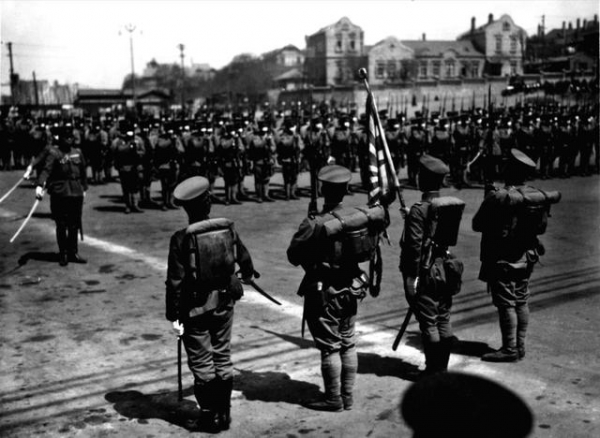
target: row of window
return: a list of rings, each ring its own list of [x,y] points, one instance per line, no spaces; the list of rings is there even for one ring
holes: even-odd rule
[[[499,35],[495,35],[495,49],[496,53],[502,53],[503,49],[503,42],[504,40],[502,35],[498,34]],[[516,54],[518,46],[518,37],[513,35],[509,37],[510,45],[510,53],[512,54]]]
[[[456,77],[459,75],[457,69],[460,64],[460,75],[464,76],[479,77],[480,61],[463,61],[460,63],[453,59],[449,59],[444,61],[431,61],[431,72],[428,61],[421,61],[419,64],[419,71],[418,73],[420,77],[436,76],[438,77],[442,76],[442,67],[444,72],[443,77]],[[382,61],[376,61],[375,77],[379,79],[388,78],[396,78],[399,72],[399,66],[397,61]]]

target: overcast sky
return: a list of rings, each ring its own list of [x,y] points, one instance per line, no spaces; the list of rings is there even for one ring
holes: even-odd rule
[[[242,53],[260,54],[290,44],[305,49],[305,37],[345,16],[364,30],[365,44],[373,44],[388,36],[394,36],[402,40],[420,39],[425,32],[428,40],[452,40],[470,28],[471,17],[475,17],[477,26],[484,24],[491,12],[497,18],[506,13],[530,35],[535,33],[544,16],[547,30],[561,27],[563,21],[575,23],[577,18],[590,20],[599,11],[598,0],[523,0],[517,1],[451,0],[323,1],[275,1],[229,0],[213,1],[163,1],[155,0],[137,1],[95,0],[64,1],[0,0],[1,32],[1,81],[4,90],[9,80],[9,63],[7,42],[13,43],[14,70],[24,79],[31,79],[34,71],[38,80],[78,83],[82,86],[101,88],[120,88],[125,75],[131,71],[129,42],[129,33],[124,29],[127,24],[133,24],[134,69],[139,75],[147,62],[153,58],[162,63],[180,62],[178,44],[184,44],[185,63],[207,63],[217,69],[223,67],[236,55]]]

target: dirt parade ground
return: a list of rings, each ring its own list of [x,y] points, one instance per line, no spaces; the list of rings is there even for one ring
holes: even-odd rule
[[[187,427],[196,409],[191,372],[183,365],[184,401],[177,402],[177,341],[165,314],[164,286],[169,238],[174,231],[187,225],[183,210],[151,210],[125,215],[118,182],[90,187],[85,200],[83,222],[85,236],[79,251],[89,262],[59,267],[54,223],[49,214],[49,198],[45,197],[26,228],[14,243],[8,243],[34,203],[34,189],[27,181],[0,205],[0,437],[170,437],[191,435]],[[219,435],[225,437],[410,437],[412,432],[403,420],[398,407],[405,391],[418,377],[425,364],[417,324],[412,321],[398,351],[390,348],[407,310],[398,270],[400,238],[403,226],[397,200],[391,207],[390,246],[383,244],[383,291],[378,298],[366,297],[359,307],[359,365],[353,410],[336,413],[310,411],[301,405],[321,392],[320,356],[308,334],[301,338],[302,299],[295,294],[304,272],[288,263],[285,253],[290,240],[307,211],[309,197],[288,201],[282,199],[281,174],[275,174],[273,188],[277,201],[268,205],[251,202],[233,206],[215,204],[211,216],[232,218],[261,275],[256,282],[284,304],[278,307],[249,288],[237,306],[232,347],[235,375],[231,429]],[[442,193],[459,197],[467,203],[455,254],[465,261],[463,290],[455,299],[451,322],[460,341],[453,349],[449,369],[483,376],[514,390],[530,407],[534,416],[533,437],[600,437],[600,191],[600,177],[596,176],[531,181],[538,188],[562,191],[562,201],[553,207],[547,233],[541,238],[548,251],[532,275],[531,319],[525,360],[514,363],[482,363],[481,354],[501,346],[497,315],[483,283],[478,280],[480,235],[471,230],[471,220],[483,197],[482,188],[444,189]],[[23,174],[17,171],[0,173],[0,195],[6,193]],[[347,198],[345,205],[365,205],[366,193],[355,193]],[[421,195],[414,189],[404,188],[407,205],[412,205]],[[301,175],[300,187],[308,187],[308,174]],[[217,196],[223,196],[222,180],[217,180]],[[159,185],[154,182],[152,195],[159,198]],[[246,186],[252,195],[252,178],[246,178]],[[498,415],[497,422],[511,421]]]

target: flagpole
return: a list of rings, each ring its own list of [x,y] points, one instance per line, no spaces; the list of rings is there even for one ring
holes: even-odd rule
[[[401,189],[399,180],[395,170],[391,156],[385,137],[385,132],[383,129],[378,112],[377,107],[370,88],[367,77],[367,72],[365,68],[361,68],[357,71],[359,76],[363,81],[373,107],[374,119],[376,120],[377,126],[381,136],[384,151],[388,165],[392,171],[395,185],[401,207],[400,211],[404,219],[408,211]]]

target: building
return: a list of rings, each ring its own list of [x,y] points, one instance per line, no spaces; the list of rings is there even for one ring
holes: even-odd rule
[[[416,63],[416,80],[453,80],[465,78],[480,78],[484,70],[486,59],[485,55],[475,48],[474,44],[470,40],[449,41],[427,41],[424,34],[423,40],[406,41],[402,41],[402,44],[413,52],[413,56]]]
[[[347,84],[356,80],[358,68],[366,66],[366,59],[364,51],[364,31],[358,26],[353,24],[347,17],[343,17],[337,22],[321,29],[315,33],[306,37],[305,71],[307,82],[316,86],[339,85]]]
[[[395,37],[390,36],[372,46],[366,46],[365,50],[367,54],[368,63],[367,70],[369,83],[373,85],[378,85],[389,84],[409,79],[414,72],[411,66],[415,64],[415,53],[414,49],[404,44]]]
[[[511,17],[505,14],[501,16],[498,20],[494,20],[493,14],[489,14],[487,23],[477,28],[475,17],[472,18],[471,25],[471,29],[458,37],[458,41],[470,41],[476,50],[482,53],[485,57],[485,62],[482,73],[489,76],[511,76],[523,74],[523,56],[526,46],[526,32],[514,23]]]

